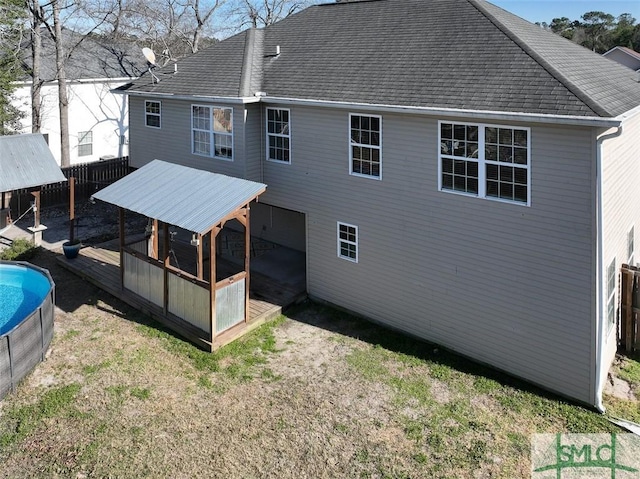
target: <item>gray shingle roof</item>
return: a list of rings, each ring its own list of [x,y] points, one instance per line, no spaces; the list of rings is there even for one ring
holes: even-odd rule
[[[154,160],[128,175],[94,194],[94,198],[101,200],[190,231],[202,234],[206,233],[236,210],[254,199],[265,191],[266,184],[204,171],[158,160]]]
[[[267,28],[259,36],[244,32],[178,63],[178,74],[160,75],[161,83],[153,86],[145,76],[130,87],[130,91],[188,95],[245,96],[258,90],[272,97],[375,104],[566,115],[611,117],[616,116],[640,104],[640,85],[630,70],[571,42],[544,30],[483,0],[375,0],[326,4],[310,7]],[[277,45],[282,50],[280,55],[274,56]],[[242,60],[252,54],[252,62]],[[262,56],[262,62],[255,62],[256,56]],[[248,83],[255,90],[247,93]],[[256,78],[262,80],[258,88]]]
[[[66,74],[68,80],[105,78],[135,78],[148,68],[146,62],[141,52],[141,48],[133,41],[121,39],[113,39],[97,35],[82,35],[66,29],[63,32],[65,49],[69,57],[66,63]],[[42,33],[42,43],[43,53],[41,59],[41,76],[46,81],[54,80],[57,76],[55,46],[54,42],[50,34],[43,28]],[[30,70],[32,64],[30,40],[26,40],[21,49],[23,63],[26,71]],[[26,75],[24,79],[30,79]]]
[[[21,134],[23,135],[0,136],[0,193],[25,188],[29,188],[62,181],[66,181],[42,134]]]

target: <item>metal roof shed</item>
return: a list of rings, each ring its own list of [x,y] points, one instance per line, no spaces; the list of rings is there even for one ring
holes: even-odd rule
[[[118,206],[120,210],[120,279],[122,288],[134,294],[141,300],[145,310],[161,322],[205,349],[213,350],[249,329],[249,279],[250,237],[249,204],[267,189],[265,184],[191,168],[159,160],[155,160],[94,194],[93,198]],[[236,219],[245,228],[245,248],[244,271],[216,282],[216,262],[215,239],[227,221]],[[169,239],[169,225],[174,225],[194,233],[198,257],[197,272],[195,276],[170,264]],[[151,235],[142,241],[126,242],[124,228],[125,209],[147,216],[154,221]],[[204,279],[205,238],[209,246],[209,282]],[[163,232],[163,252],[158,252],[160,224]]]

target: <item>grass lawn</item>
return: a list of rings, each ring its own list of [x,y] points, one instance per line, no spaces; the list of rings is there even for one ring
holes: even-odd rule
[[[32,261],[50,269],[57,285],[59,312],[49,357],[17,389],[0,403],[0,477],[129,477],[348,478],[530,477],[529,443],[533,433],[620,431],[604,417],[453,354],[339,312],[313,304],[303,305],[211,355],[168,333],[136,311],[58,267],[51,253],[40,252]],[[629,419],[640,419],[636,402],[607,399],[611,411]],[[634,387],[640,385],[640,364],[632,360],[620,365],[621,377],[626,374]]]

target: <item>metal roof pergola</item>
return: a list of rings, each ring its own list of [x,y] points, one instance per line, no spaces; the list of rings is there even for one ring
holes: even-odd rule
[[[164,314],[160,317],[168,326],[202,346],[213,349],[216,335],[228,331],[220,327],[231,329],[239,323],[218,321],[216,303],[217,292],[237,283],[242,285],[244,297],[244,323],[248,322],[249,307],[250,231],[249,204],[267,189],[264,184],[187,167],[159,160],[155,160],[94,194],[93,198],[118,206],[120,227],[120,284],[149,302],[161,307]],[[233,219],[237,220],[245,228],[245,248],[244,271],[216,283],[216,238],[226,222]],[[170,264],[169,241],[169,225],[177,226],[197,234],[197,272],[195,276]],[[153,218],[153,229],[144,254],[125,243],[124,218],[125,209]],[[205,235],[209,235],[209,282],[204,280],[203,240]],[[158,251],[159,222],[163,224],[163,254]],[[186,280],[180,287],[180,294],[170,290],[178,277]],[[208,292],[208,304],[202,303],[202,287]],[[205,310],[210,314],[203,319],[201,310]],[[182,316],[174,311],[182,311]],[[174,304],[182,301],[179,307]]]
[[[265,184],[191,168],[158,160],[155,160],[94,194],[94,198],[120,207],[199,234],[206,234],[232,214],[239,208],[253,200],[266,190]]]
[[[30,229],[33,233],[41,235],[45,227],[40,225],[40,186],[49,184],[67,181],[41,133],[0,136],[0,216],[9,212],[6,203],[6,194],[15,190],[30,189],[35,201],[35,219],[34,226]],[[0,218],[0,232],[4,223],[3,218]]]
[[[0,136],[0,192],[8,192],[20,189],[37,187],[48,184],[66,181],[42,134],[23,134],[21,135]]]

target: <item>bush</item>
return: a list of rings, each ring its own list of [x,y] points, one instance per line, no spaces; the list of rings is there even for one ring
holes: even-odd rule
[[[34,256],[38,247],[31,241],[24,239],[15,239],[9,248],[2,251],[0,251],[0,260],[28,260]]]

